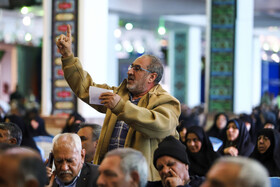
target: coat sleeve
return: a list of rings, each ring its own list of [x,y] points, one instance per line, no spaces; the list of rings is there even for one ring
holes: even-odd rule
[[[112,111],[114,113],[118,116],[118,119],[124,121],[130,126],[136,130],[151,138],[163,138],[171,134],[175,135],[176,127],[178,124],[178,118],[180,114],[180,105],[179,101],[167,93],[162,94],[156,94],[151,96],[147,95],[148,99],[147,98],[148,103],[147,107],[138,106],[128,101],[121,100],[117,105]]]
[[[64,77],[66,80],[68,84],[77,97],[78,97],[86,103],[88,104],[100,112],[105,113],[107,109],[105,106],[101,105],[95,105],[89,104],[89,88],[90,86],[94,86],[107,89],[113,89],[113,88],[105,84],[98,84],[94,83],[89,73],[83,70],[82,65],[77,57],[76,57],[72,56],[66,58],[62,58],[62,68],[64,73]]]

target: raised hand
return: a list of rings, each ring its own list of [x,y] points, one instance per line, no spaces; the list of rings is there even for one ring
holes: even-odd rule
[[[72,53],[72,43],[71,28],[69,24],[67,26],[67,31],[66,36],[63,34],[60,35],[56,42],[56,44],[62,57],[67,57],[71,55]]]
[[[186,182],[179,177],[181,176],[178,176],[176,172],[170,168],[169,174],[170,172],[171,176],[166,178],[165,181],[166,186],[170,187],[183,186],[185,183]]]

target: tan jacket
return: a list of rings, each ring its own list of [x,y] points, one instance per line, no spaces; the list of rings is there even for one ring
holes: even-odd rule
[[[89,104],[89,86],[96,86],[101,88],[112,89],[116,93],[121,96],[121,100],[112,111],[101,105],[89,105],[91,106],[100,112],[106,113],[94,160],[94,164],[100,164],[108,149],[108,147],[113,130],[117,120],[124,120],[130,127],[125,142],[125,147],[130,147],[135,149],[141,151],[146,158],[148,163],[150,171],[148,181],[156,181],[160,180],[159,174],[153,165],[153,156],[154,150],[158,147],[158,143],[162,141],[162,139],[169,135],[172,135],[178,138],[178,134],[175,127],[178,125],[178,118],[180,114],[180,102],[169,94],[159,85],[154,86],[149,92],[142,97],[137,106],[129,101],[129,93],[126,87],[126,80],[124,80],[119,87],[111,87],[105,84],[95,84],[89,74],[83,70],[81,64],[78,59],[72,56],[62,59],[63,65],[64,76],[71,88],[77,96],[85,102]]]

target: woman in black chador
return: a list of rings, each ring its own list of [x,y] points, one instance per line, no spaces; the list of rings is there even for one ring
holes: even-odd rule
[[[226,139],[226,125],[228,121],[228,115],[227,117],[226,113],[217,113],[214,118],[214,122],[212,126],[206,133],[209,137],[215,137],[223,141]]]
[[[263,129],[259,131],[256,146],[253,152],[250,157],[255,159],[259,161],[266,167],[269,172],[270,177],[276,177],[274,176],[280,177],[280,135],[276,130],[270,129]]]
[[[223,144],[219,149],[218,152],[219,152],[223,155],[238,156],[238,155],[243,156],[249,156],[252,152],[254,148],[254,144],[251,143],[250,135],[244,123],[244,122],[239,119],[235,119],[229,120],[226,127],[226,133],[227,137]]]
[[[202,127],[196,126],[191,126],[193,127],[189,127],[186,136],[186,143],[187,151],[190,163],[189,167],[189,171],[190,175],[192,175],[205,176],[205,175],[211,166],[215,159],[216,160],[219,156],[220,158],[220,154],[215,152],[211,143],[208,137],[205,133]]]

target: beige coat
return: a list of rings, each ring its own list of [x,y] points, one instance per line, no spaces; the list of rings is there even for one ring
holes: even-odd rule
[[[83,70],[81,64],[78,59],[72,56],[67,58],[62,59],[63,65],[64,76],[71,88],[77,96],[85,102],[89,104],[89,86],[95,86],[112,90],[122,97],[120,101],[112,111],[101,105],[89,105],[91,106],[100,112],[106,113],[94,160],[94,164],[100,164],[108,149],[108,147],[113,130],[117,120],[124,120],[130,127],[125,142],[125,147],[130,147],[135,149],[141,151],[146,158],[149,166],[149,181],[156,181],[160,180],[159,174],[153,165],[153,156],[154,150],[158,147],[158,143],[162,141],[162,139],[169,135],[173,135],[178,138],[178,134],[175,127],[178,125],[178,118],[180,114],[180,105],[179,101],[166,92],[159,84],[155,86],[146,94],[142,97],[137,106],[129,101],[129,93],[126,87],[126,80],[124,80],[119,87],[111,87],[105,84],[95,84],[89,74]]]

